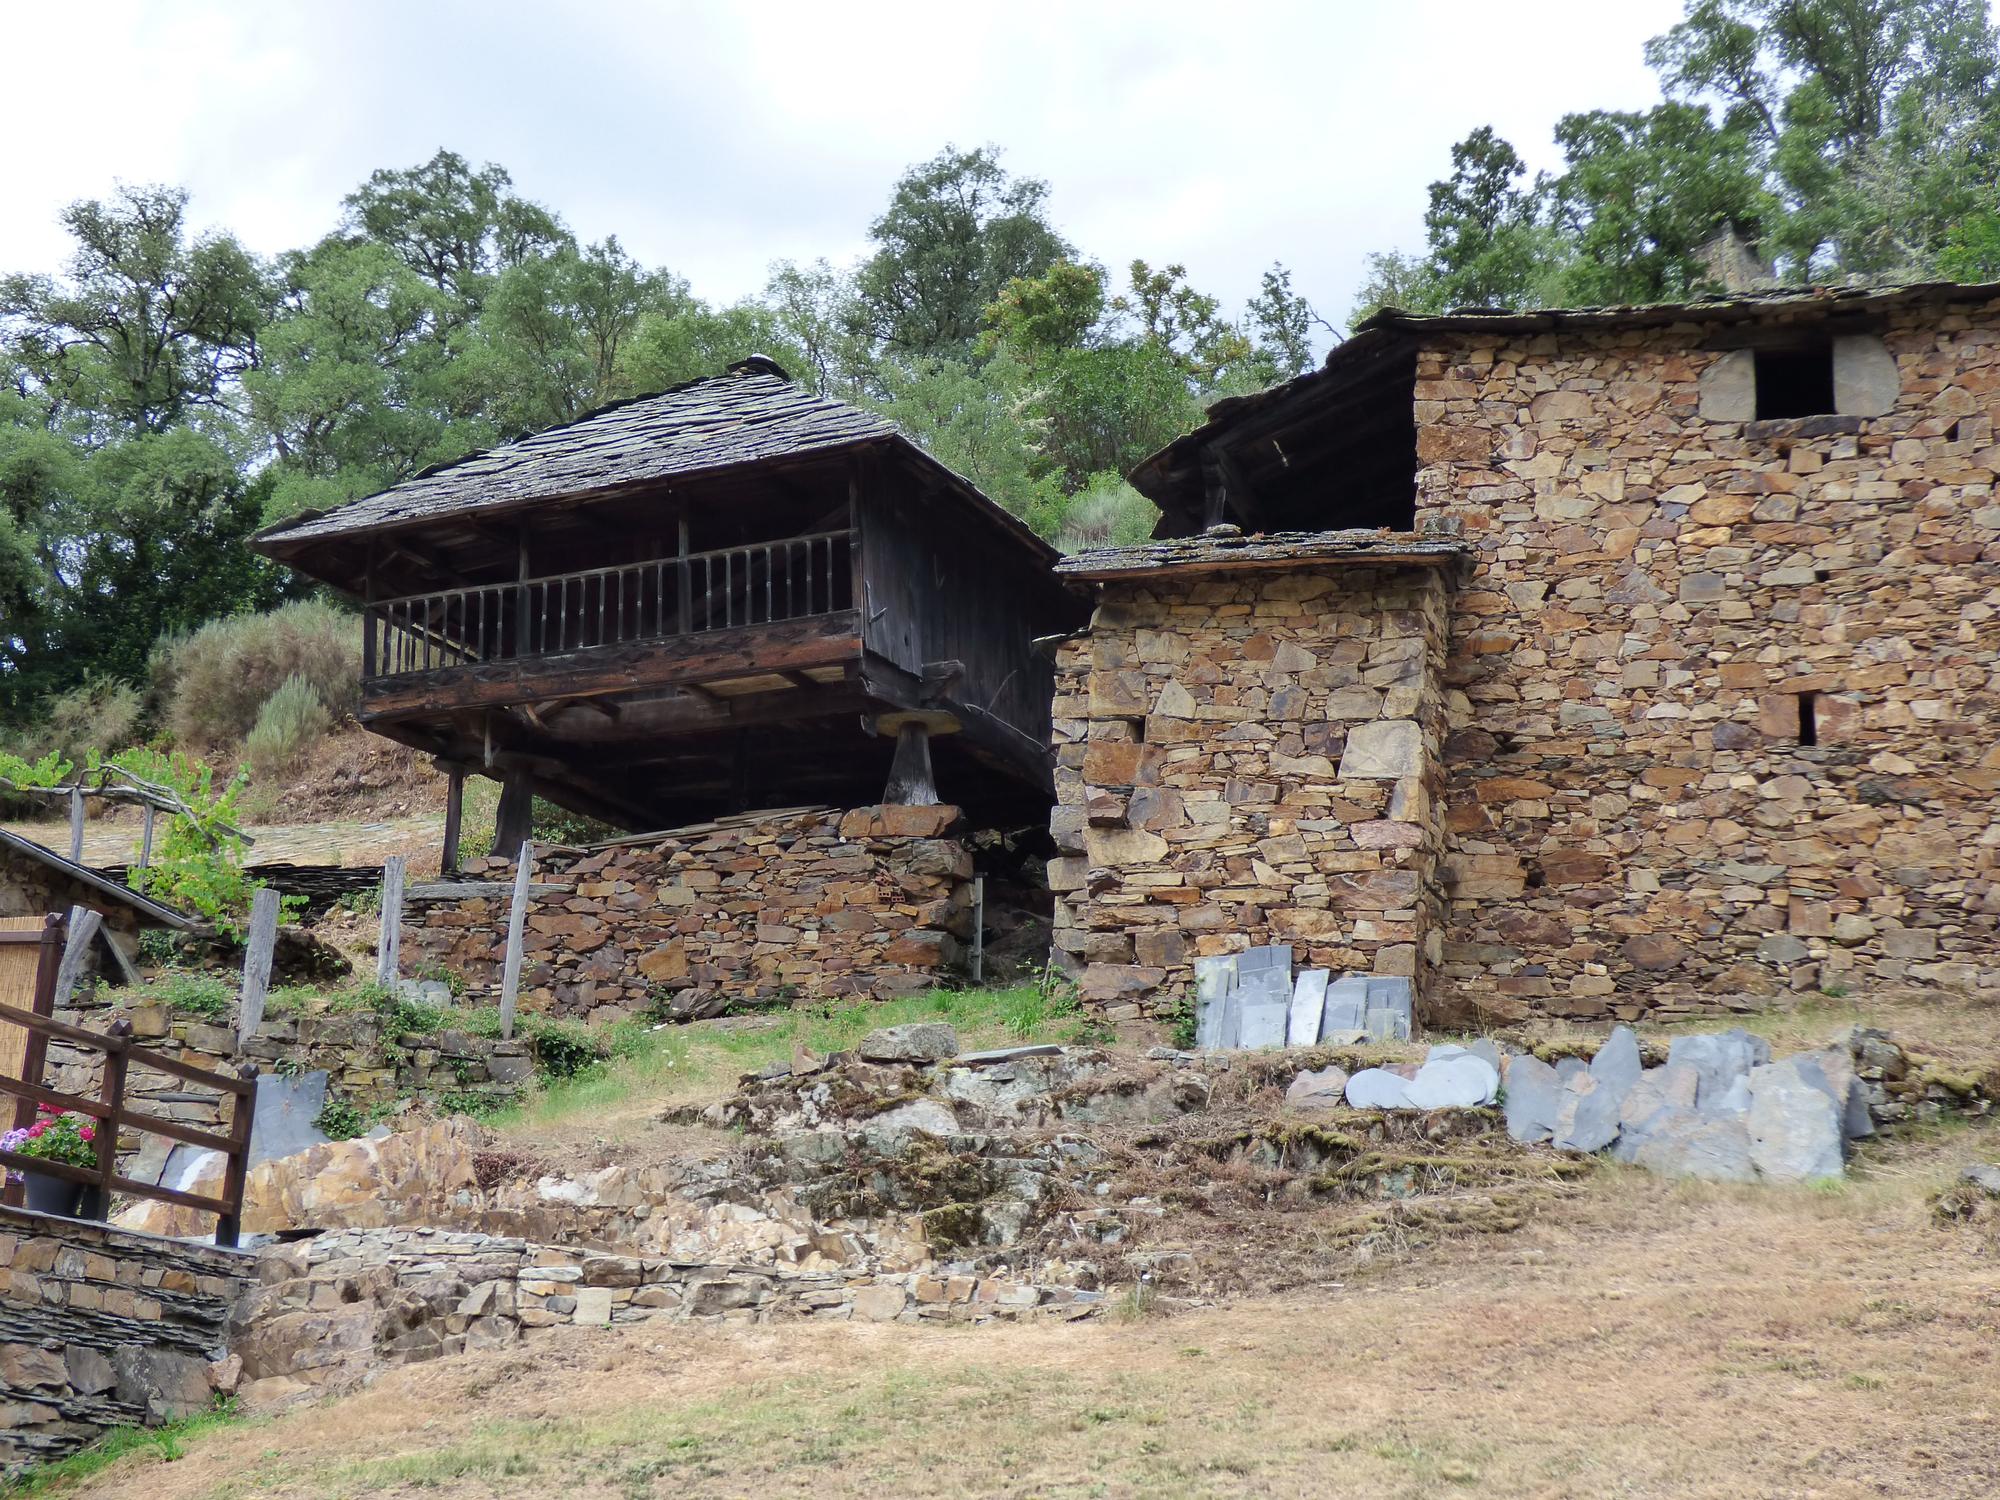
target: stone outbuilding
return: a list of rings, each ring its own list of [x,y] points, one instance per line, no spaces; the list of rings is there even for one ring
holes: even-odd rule
[[[1058,570],[1096,598],[1091,628],[1061,648],[1055,705],[1057,956],[1114,1016],[1170,1013],[1187,993],[1194,957],[1289,941],[1302,965],[1413,976],[1430,1021],[1656,1015],[1864,983],[2000,986],[2000,444],[2000,286],[1769,293],[1660,307],[1371,318],[1317,370],[1256,396],[1219,402],[1206,425],[1139,465],[1131,480],[1162,508],[1159,542],[1074,556]]]
[[[149,930],[185,931],[195,924],[189,917],[127,887],[105,873],[72,861],[39,843],[0,828],[0,919],[34,919],[80,906],[98,911],[104,920],[100,930],[102,951],[111,961],[106,971],[134,978],[140,933]]]

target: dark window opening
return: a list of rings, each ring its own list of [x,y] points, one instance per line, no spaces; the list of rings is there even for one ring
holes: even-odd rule
[[[1830,346],[1799,350],[1760,350],[1755,353],[1756,412],[1757,420],[1786,419],[1835,413],[1833,359]]]
[[[1801,746],[1817,746],[1816,702],[1819,695],[1815,690],[1798,693],[1798,715],[1799,719],[1798,742]]]
[[[1830,569],[1822,568],[1814,569],[1814,575],[1817,581],[1822,583],[1827,582],[1831,579],[1832,573]]]

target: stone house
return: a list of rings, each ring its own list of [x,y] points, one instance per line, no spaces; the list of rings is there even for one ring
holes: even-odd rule
[[[1204,426],[1141,464],[1131,480],[1163,510],[1155,544],[1076,555],[1058,570],[1096,600],[1091,627],[1062,647],[1057,669],[1056,955],[1114,1017],[1168,1014],[1188,991],[1193,958],[1268,941],[1293,943],[1299,964],[1413,976],[1432,1023],[1548,1015],[1634,1018],[1865,983],[2000,986],[2000,444],[2000,286],[1762,293],[1665,307],[1373,317],[1314,371],[1259,395],[1218,403]]]

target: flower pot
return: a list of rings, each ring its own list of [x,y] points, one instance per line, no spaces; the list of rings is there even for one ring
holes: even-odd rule
[[[76,1217],[79,1208],[85,1184],[32,1171],[24,1171],[25,1206],[32,1211],[66,1217]]]

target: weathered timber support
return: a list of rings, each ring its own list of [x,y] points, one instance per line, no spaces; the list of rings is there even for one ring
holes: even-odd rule
[[[280,908],[280,897],[276,889],[266,886],[257,890],[253,898],[246,942],[245,960],[239,1007],[237,1046],[239,1052],[246,1046],[263,1020],[270,979]]]
[[[885,805],[930,806],[939,804],[929,745],[931,735],[953,733],[959,728],[958,721],[949,713],[920,711],[883,714],[874,718],[869,727],[879,735],[895,734],[897,741],[883,797]]]
[[[524,840],[518,849],[516,874],[510,903],[499,1008],[502,1039],[512,1041],[520,978],[524,955],[525,921],[531,894],[534,853],[532,842]]]
[[[883,798],[887,805],[931,806],[939,803],[929,748],[929,730],[922,723],[910,722],[902,725],[897,732],[897,742]]]
[[[406,857],[392,854],[385,862],[381,896],[381,906],[377,961],[377,984],[394,989],[400,978],[400,947],[406,871]]]
[[[454,765],[446,769],[447,791],[443,837],[440,859],[440,876],[448,876],[458,872],[460,860],[459,848],[461,833],[465,772],[462,767]]]
[[[533,775],[524,768],[510,767],[505,770],[496,816],[495,833],[489,853],[496,856],[509,854],[520,847],[532,834],[533,803],[535,792]]]

